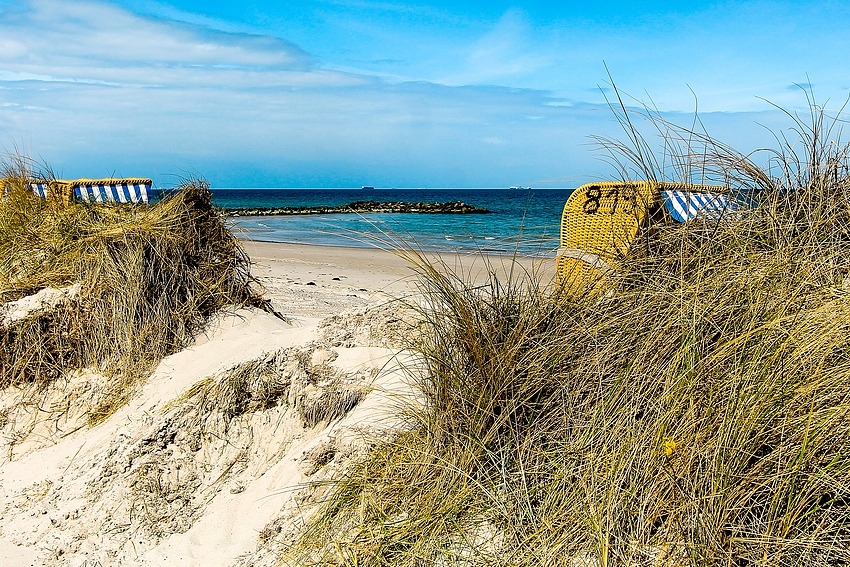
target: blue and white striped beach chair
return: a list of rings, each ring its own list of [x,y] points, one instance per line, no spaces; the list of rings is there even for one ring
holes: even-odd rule
[[[29,184],[31,189],[35,195],[44,199],[48,197],[49,186],[47,182],[33,182]]]
[[[79,180],[71,182],[74,192],[74,198],[78,201],[104,203],[147,203],[149,199],[149,192],[151,188],[151,181],[147,179],[111,179],[109,180]]]
[[[32,181],[12,180],[8,178],[0,178],[0,199],[8,197],[14,186],[20,186],[31,192],[37,197],[44,199],[48,198],[50,189],[48,181]]]
[[[13,186],[21,184],[39,198],[65,203],[75,201],[103,203],[148,203],[152,184],[151,179],[143,178],[55,180],[44,181],[40,180],[19,181],[7,178],[0,178],[0,198],[7,196]]]

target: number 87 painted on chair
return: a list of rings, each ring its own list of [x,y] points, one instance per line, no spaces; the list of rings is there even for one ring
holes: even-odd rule
[[[728,199],[728,188],[720,186],[648,181],[588,183],[574,190],[564,206],[560,228],[560,244],[556,261],[558,282],[568,297],[597,296],[610,286],[610,278],[619,271],[633,243],[643,231],[656,222],[683,222],[699,217],[719,219],[727,212],[736,209],[736,204]]]

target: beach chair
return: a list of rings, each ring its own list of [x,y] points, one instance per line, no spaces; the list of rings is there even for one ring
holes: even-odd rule
[[[685,222],[699,217],[718,219],[734,208],[734,203],[729,201],[726,187],[649,181],[605,182],[586,184],[574,190],[565,204],[561,220],[560,243],[556,260],[558,282],[568,296],[597,295],[607,288],[611,277],[619,271],[633,243],[652,223],[669,222]]]
[[[32,191],[36,196],[44,199],[48,198],[49,190],[49,184],[46,182],[30,182],[29,185]]]
[[[71,181],[59,181],[67,187],[67,191],[72,194],[74,200],[86,202],[108,203],[148,203],[152,180],[144,178],[125,178],[123,179],[79,179]]]
[[[7,178],[0,178],[0,195],[4,198],[8,197],[13,190],[14,187],[20,188],[24,187],[27,191],[31,191],[34,195],[43,199],[48,198],[49,190],[49,184],[45,181],[32,181],[14,180]]]
[[[62,204],[69,204],[74,201],[105,203],[148,203],[152,183],[150,179],[144,178],[53,180],[48,181],[22,180],[13,180],[7,178],[2,179],[3,195],[7,195],[13,185],[24,183],[24,187],[28,186],[34,195],[43,199]]]
[[[29,180],[13,178],[0,178],[0,201],[6,199],[15,191],[23,191],[31,193],[36,197],[46,200],[53,199],[56,189],[50,182],[43,180]]]

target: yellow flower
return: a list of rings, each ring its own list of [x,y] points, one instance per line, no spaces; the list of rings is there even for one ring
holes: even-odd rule
[[[669,438],[665,438],[662,443],[662,448],[665,455],[669,457],[675,452],[678,447],[678,445],[673,439]]]

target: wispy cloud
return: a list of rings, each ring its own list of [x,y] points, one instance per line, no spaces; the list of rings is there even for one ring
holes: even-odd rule
[[[802,90],[810,90],[814,89],[814,85],[809,82],[798,82],[800,83],[795,83],[787,85],[786,90],[799,93]]]
[[[209,69],[248,72],[261,71],[294,73],[311,70],[310,57],[295,45],[274,37],[222,32],[189,24],[143,17],[106,3],[81,0],[32,0],[16,8],[7,10],[0,21],[0,64],[8,72],[47,79],[108,81],[133,83],[146,82],[157,85],[203,79],[203,72]]]
[[[534,40],[535,28],[521,11],[512,11],[437,55],[455,63],[451,81],[438,82],[436,68],[424,64],[393,80],[364,68],[341,69],[280,35],[222,26],[213,18],[173,11],[154,16],[131,11],[106,0],[21,0],[0,13],[0,146],[22,148],[52,164],[62,176],[93,176],[111,174],[164,176],[185,171],[206,174],[216,185],[359,185],[365,182],[388,186],[506,186],[519,180],[558,179],[560,184],[576,184],[604,169],[587,144],[588,134],[616,134],[616,122],[604,119],[605,105],[588,103],[586,79],[575,97],[542,89],[522,88],[527,77],[558,65],[558,58]],[[386,48],[379,59],[398,59],[413,55]],[[394,9],[377,3],[374,9]]]
[[[513,9],[505,13],[492,30],[475,42],[467,59],[467,67],[462,76],[463,82],[476,83],[498,83],[508,77],[526,76],[550,65],[552,61],[548,55],[535,52],[533,47],[536,43],[532,28],[521,11]]]
[[[32,0],[0,14],[0,69],[0,131],[7,137],[1,145],[24,148],[48,160],[67,175],[96,175],[110,173],[159,175],[184,170],[207,172],[222,184],[238,184],[247,171],[262,171],[266,183],[311,184],[330,174],[344,184],[364,177],[390,185],[444,184],[449,176],[459,185],[481,183],[482,177],[516,179],[519,170],[537,162],[560,145],[530,140],[533,131],[516,131],[516,122],[545,108],[546,94],[495,88],[449,88],[424,82],[391,84],[364,73],[346,73],[325,69],[301,48],[277,37],[226,32],[184,22],[139,15],[109,3],[90,0]],[[550,126],[564,121],[556,109],[549,110]]]

